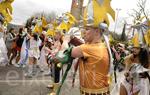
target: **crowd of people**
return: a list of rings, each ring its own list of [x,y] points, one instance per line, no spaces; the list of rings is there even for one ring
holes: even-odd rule
[[[75,64],[79,65],[80,87],[81,95],[92,95],[90,94],[85,94],[90,92],[97,93],[101,93],[101,88],[104,95],[110,95],[107,93],[110,93],[109,86],[110,85],[108,81],[109,77],[108,78],[110,64],[109,63],[110,58],[108,50],[102,39],[103,33],[105,29],[101,28],[100,30],[94,27],[90,26],[86,26],[83,32],[83,38],[79,39],[72,35],[70,35],[61,31],[57,30],[54,37],[47,36],[44,31],[40,34],[32,31],[22,26],[17,33],[14,28],[9,29],[9,31],[5,31],[5,29],[1,26],[1,36],[0,41],[1,45],[0,50],[0,63],[4,66],[13,65],[17,67],[28,67],[27,74],[26,72],[25,76],[31,78],[35,75],[34,69],[38,66],[43,73],[45,67],[49,68],[49,73],[54,79],[54,84],[48,85],[49,88],[54,88],[54,91],[56,91],[59,85],[60,81],[60,71],[62,70],[58,60],[55,60],[56,56],[62,56],[57,53],[66,49],[71,45],[73,46],[70,57],[79,58],[79,61]],[[118,43],[110,46],[111,50],[113,59],[114,79],[117,84],[117,78],[118,78],[116,73],[120,72],[124,72],[125,76],[120,85],[120,95],[137,95],[140,93],[143,93],[139,95],[149,95],[149,85],[144,85],[149,83],[150,78],[149,73],[149,67],[150,69],[149,62],[149,56],[150,52],[148,47],[140,46],[128,46],[122,43]],[[100,94],[91,94],[94,95],[102,95]],[[15,59],[15,62],[11,61]],[[93,90],[93,88],[98,90]]]
[[[47,86],[48,88],[53,89],[53,93],[49,95],[59,95],[60,88],[61,88],[68,72],[71,67],[72,63],[75,63],[74,78],[79,66],[80,93],[80,95],[150,95],[150,47],[146,43],[132,42],[132,44],[123,43],[121,42],[113,44],[109,44],[108,29],[107,22],[103,21],[98,21],[95,23],[93,23],[95,19],[88,19],[89,21],[84,22],[82,26],[78,27],[74,27],[76,21],[71,14],[65,13],[66,17],[59,18],[58,21],[54,21],[48,24],[44,19],[43,17],[34,17],[27,21],[27,24],[21,27],[17,30],[12,27],[9,29],[5,28],[1,22],[0,27],[0,66],[14,66],[19,68],[23,68],[27,67],[27,72],[23,75],[28,78],[33,78],[36,74],[36,70],[40,70],[40,72],[45,72],[46,68],[49,72],[45,75],[51,75],[54,79],[54,83]],[[64,64],[68,66],[62,80],[60,76],[60,72],[64,70],[62,68]],[[109,87],[112,85],[118,87],[118,94],[112,94],[113,89]],[[120,78],[117,73],[121,73],[123,76]],[[119,87],[115,85],[116,83]]]
[[[54,37],[50,37],[46,36],[44,32],[40,34],[35,32],[29,31],[30,29],[24,28],[26,27],[21,27],[18,32],[12,27],[8,32],[1,26],[1,51],[0,53],[1,57],[0,59],[1,65],[13,65],[17,67],[24,67],[28,66],[27,72],[24,76],[32,78],[35,74],[34,75],[34,70],[38,65],[42,73],[44,70],[44,66],[50,68],[49,72],[54,78],[54,85],[48,85],[48,87],[57,89],[60,81],[60,75],[61,67],[53,61],[51,60],[57,55],[59,51],[62,51],[62,48],[66,47],[69,42],[76,47],[72,48],[71,56],[74,58],[80,58],[79,62],[80,80],[81,89],[81,93],[87,93],[89,89],[96,88],[94,89],[105,88],[105,93],[109,93],[109,89],[106,87],[109,87],[108,81],[109,65],[109,61],[110,59],[108,51],[105,44],[101,41],[102,33],[98,33],[104,29],[98,30],[88,25],[83,33],[83,37],[84,41],[76,40],[70,41],[75,38],[69,36],[58,30],[57,29],[56,33]],[[149,91],[149,87],[144,85],[150,80],[149,73],[149,54],[150,52],[147,47],[139,46],[135,46],[128,48],[130,46],[124,46],[126,44],[118,43],[111,46],[111,51],[113,56],[114,74],[116,79],[117,77],[115,73],[125,71],[125,79],[121,82],[120,89],[120,95],[138,95],[138,93],[148,93]],[[99,82],[99,80],[103,80],[103,82]],[[11,61],[15,59],[14,63]],[[149,94],[142,94],[147,95]],[[117,79],[114,80],[117,81]],[[100,91],[96,92],[97,93]]]

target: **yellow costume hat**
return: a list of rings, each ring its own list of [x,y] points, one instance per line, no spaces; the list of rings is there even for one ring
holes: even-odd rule
[[[150,46],[150,29],[149,29],[144,36],[146,44],[148,45],[146,46]]]
[[[89,0],[89,2],[87,6],[84,11],[83,18],[83,22],[84,26],[86,26],[99,27],[99,24],[103,22],[106,22],[107,25],[109,25],[109,20],[107,14],[111,14],[110,15],[114,20],[115,18],[115,13],[113,9],[111,8],[110,4],[110,0]]]
[[[131,40],[132,47],[138,48],[142,48],[146,47],[146,43],[144,41],[144,37],[142,37],[143,35],[140,36],[140,33],[137,32],[133,37]]]

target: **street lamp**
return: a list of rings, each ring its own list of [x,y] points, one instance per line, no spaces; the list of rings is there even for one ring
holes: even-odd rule
[[[117,13],[115,22],[114,33],[115,33],[117,26],[118,19],[119,13],[121,10],[120,8],[116,8]]]

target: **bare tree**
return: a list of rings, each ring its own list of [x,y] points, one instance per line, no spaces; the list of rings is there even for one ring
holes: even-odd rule
[[[137,9],[132,9],[132,11],[130,14],[129,12],[129,16],[133,18],[133,23],[136,24],[140,24],[143,18],[146,18],[146,20],[149,20],[148,15],[148,10],[146,10],[146,6],[147,0],[138,0],[137,3]]]
[[[149,20],[148,15],[146,8],[146,6],[147,0],[139,0],[137,4],[138,7],[141,11],[147,20]]]

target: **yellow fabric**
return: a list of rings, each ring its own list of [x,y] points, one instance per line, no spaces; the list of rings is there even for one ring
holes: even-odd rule
[[[140,47],[139,38],[139,34],[137,32],[132,39],[132,41],[131,41],[134,47]]]
[[[50,29],[49,28],[46,34],[47,36],[51,36],[54,37],[55,35],[55,31]]]
[[[64,13],[67,14],[65,15],[69,17],[69,23],[73,25],[74,24],[77,22],[76,18],[70,13],[66,12],[68,13]]]
[[[55,19],[52,23],[55,31],[56,28],[57,30],[58,24],[56,20]]]
[[[45,17],[42,17],[42,27],[46,27],[47,26],[47,22]]]
[[[6,23],[10,22],[12,19],[12,15],[11,17],[13,9],[11,5],[12,4],[14,0],[5,0],[7,1],[2,1],[4,2],[0,3],[0,12],[4,17]]]
[[[150,30],[148,30],[147,33],[147,41],[148,39],[147,43],[150,47]]]
[[[37,23],[34,28],[33,32],[36,32],[41,33],[42,31],[42,27],[40,25],[39,27]]]
[[[108,14],[109,13],[113,19],[114,21],[115,19],[115,11],[111,8],[110,1],[112,0],[104,0],[103,7],[105,7],[105,8]]]
[[[148,35],[149,30],[148,32],[147,30],[147,32],[144,36],[145,41],[147,45],[150,45]]]
[[[40,31],[39,30],[38,25],[36,24],[33,31],[36,32]]]
[[[107,77],[109,70],[109,57],[108,52],[106,46],[102,43],[97,43],[95,44],[84,44],[80,46],[81,49],[84,56],[84,60],[82,59],[80,59],[79,68],[80,82],[80,86],[88,89],[99,89],[104,88],[109,86],[108,81],[108,75]]]
[[[58,27],[57,29],[63,31],[61,30],[65,30],[68,31],[69,29],[69,28],[68,24],[63,21],[62,22]]]
[[[106,11],[104,7],[100,6],[97,0],[93,0],[93,4],[94,18],[94,25],[95,27],[99,25],[99,23],[103,22],[107,16],[107,15]]]
[[[63,31],[61,30],[66,30],[67,33],[69,30],[77,21],[73,15],[67,12],[68,13],[64,13],[66,14],[64,15],[68,17],[68,22],[66,22],[62,21],[61,23],[57,28],[57,29]]]

